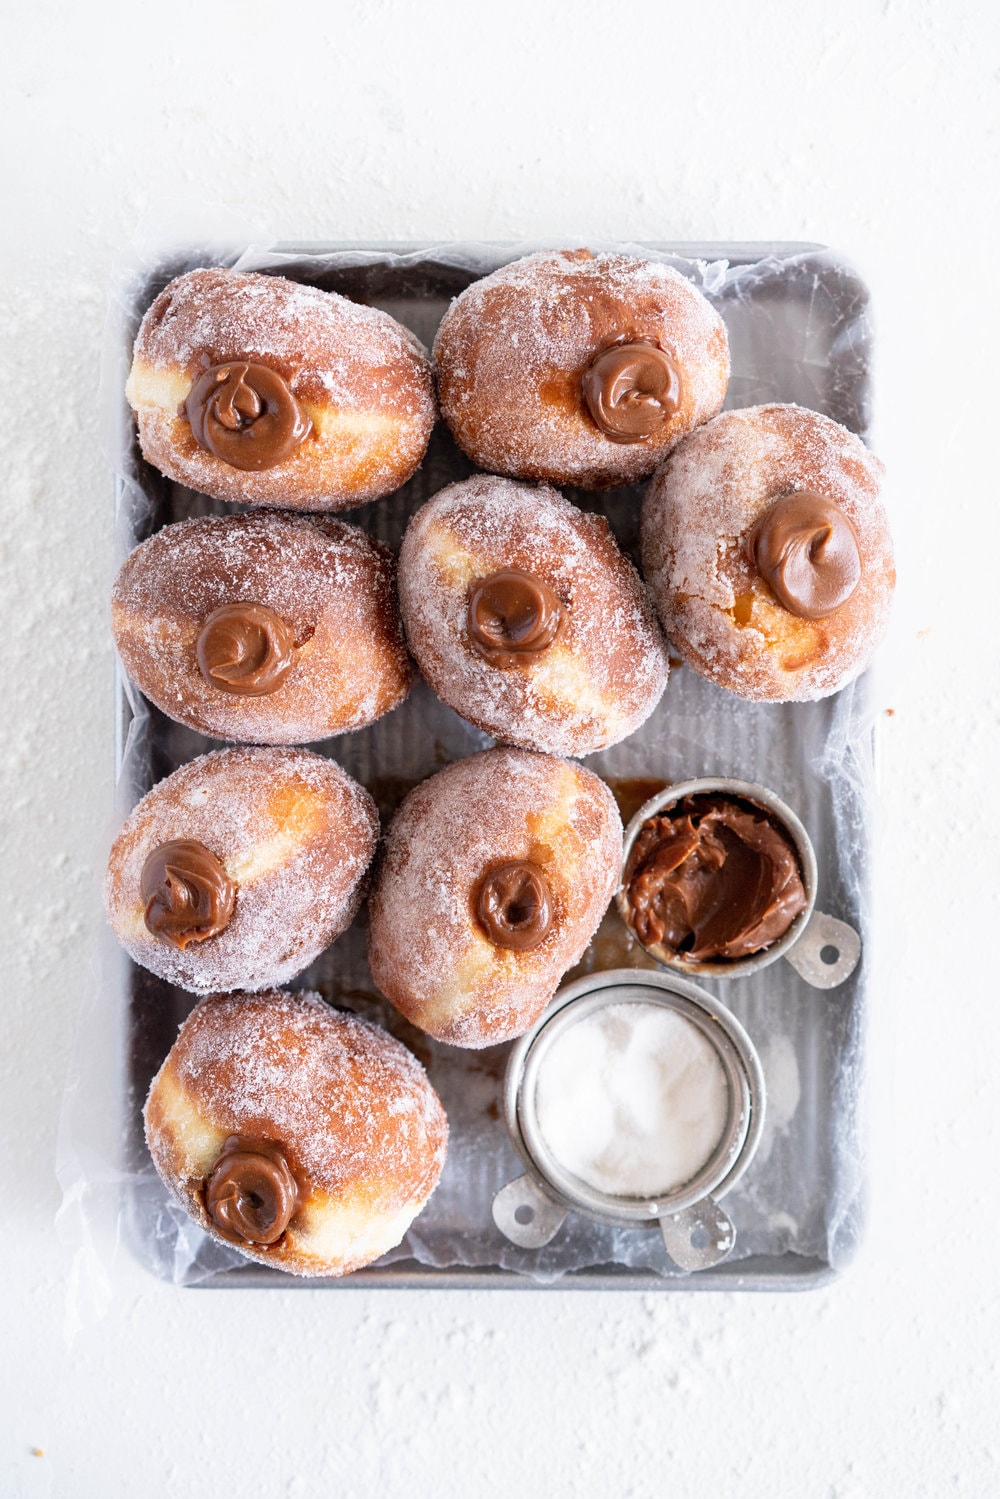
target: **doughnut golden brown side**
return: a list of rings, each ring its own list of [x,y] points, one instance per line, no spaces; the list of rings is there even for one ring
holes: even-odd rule
[[[358,529],[334,518],[261,513],[190,519],[164,528],[131,552],[114,583],[111,624],[125,669],[148,698],[171,717],[216,738],[266,744],[298,743],[321,739],[369,724],[399,704],[408,694],[413,670],[403,639],[396,589],[395,561],[388,549]],[[282,657],[268,677],[268,658]],[[206,642],[215,654],[205,660]]]
[[[682,436],[720,411],[729,379],[728,339],[724,323],[706,298],[673,267],[636,257],[578,251],[546,251],[525,257],[472,284],[449,306],[434,343],[441,411],[456,441],[477,465],[502,475],[598,489],[638,482],[650,474]],[[588,406],[584,384],[588,371],[608,348],[630,344],[646,363],[668,356],[680,388],[659,403],[660,418],[646,435],[628,440],[608,436]],[[616,399],[650,403],[655,383],[644,393],[627,374],[619,377]]]
[[[301,748],[235,748],[216,751],[187,763],[158,784],[132,810],[112,848],[103,891],[111,927],[134,960],[166,980],[196,993],[272,987],[297,975],[349,925],[360,903],[363,879],[376,849],[379,825],[373,798],[335,763]]]
[[[504,742],[555,754],[584,755],[626,738],[650,715],[662,696],[669,670],[667,650],[650,601],[635,569],[619,549],[604,518],[583,512],[548,486],[535,486],[480,474],[443,490],[412,517],[401,547],[399,570],[400,603],[409,647],[438,697],[470,722]],[[518,570],[548,590],[559,617],[557,633],[539,650],[498,663],[484,657],[470,630],[470,605],[477,582],[505,570]]]
[[[564,972],[578,961],[603,916],[618,880],[622,849],[622,825],[613,795],[599,778],[575,763],[523,750],[497,748],[457,761],[418,786],[406,797],[387,831],[384,854],[369,902],[368,957],[376,985],[411,1022],[439,1040],[476,1049],[506,1041],[528,1029],[552,997]],[[504,899],[521,903],[517,911],[504,910]],[[526,945],[510,946],[511,934]]]
[[[138,332],[126,395],[137,417],[142,453],[152,465],[182,484],[221,500],[300,510],[340,511],[383,496],[403,485],[422,460],[436,415],[430,362],[423,347],[406,328],[381,311],[281,277],[214,268],[194,270],[172,281],[149,307]],[[187,406],[206,371],[251,365],[225,418],[236,429],[270,417],[267,370],[279,377],[279,394],[287,406],[290,396],[301,436],[275,464],[255,471],[241,468],[199,443]],[[266,371],[254,384],[254,369]]]
[[[727,411],[685,439],[648,486],[642,510],[642,566],[667,635],[685,661],[705,677],[743,697],[761,701],[801,701],[821,698],[843,687],[867,665],[886,630],[895,578],[891,537],[879,494],[883,465],[853,433],[823,415],[795,405],[775,404]],[[849,598],[827,618],[806,618],[788,610],[762,575],[752,550],[755,530],[778,500],[804,491],[824,497],[845,516],[856,538],[861,577]]]
[[[190,1014],[152,1084],[145,1109],[146,1137],[156,1169],[175,1198],[208,1234],[252,1260],[299,1276],[340,1276],[364,1266],[398,1244],[436,1186],[445,1161],[448,1131],[445,1113],[420,1064],[402,1044],[377,1027],[353,1015],[332,1010],[316,994],[273,991],[216,995],[200,1002]]]

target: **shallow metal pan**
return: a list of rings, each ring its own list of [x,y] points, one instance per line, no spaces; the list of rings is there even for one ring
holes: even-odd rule
[[[443,1182],[397,1252],[342,1281],[301,1282],[240,1260],[194,1231],[156,1179],[142,1138],[141,1107],[150,1081],[195,999],[136,968],[123,966],[127,1137],[123,1208],[126,1236],[136,1256],[156,1274],[184,1285],[369,1287],[651,1289],[798,1289],[823,1283],[847,1263],[859,1238],[863,1183],[858,1113],[867,983],[865,955],[848,981],[826,995],[811,989],[784,963],[729,983],[724,1000],[748,1030],[762,1056],[773,1111],[756,1162],[726,1201],[739,1232],[738,1252],[715,1269],[683,1276],[667,1263],[654,1231],[569,1221],[550,1246],[534,1254],[506,1243],[491,1220],[491,1198],[518,1168],[499,1103],[508,1046],[475,1053],[441,1046],[409,1027],[375,992],[364,961],[364,915],[296,984],[387,1025],[423,1060],[451,1118],[452,1144]],[[626,822],[653,788],[700,775],[731,776],[769,786],[801,816],[817,851],[819,903],[867,936],[869,919],[869,807],[872,785],[870,717],[864,679],[821,703],[782,706],[746,704],[679,668],[658,711],[633,738],[585,761],[617,789]],[[647,246],[673,255],[697,279],[697,261],[720,262],[703,279],[729,327],[734,362],[728,407],[791,399],[824,412],[867,437],[870,403],[870,334],[867,289],[850,267],[821,246],[792,243]],[[536,245],[294,245],[253,252],[240,265],[279,272],[384,307],[429,343],[449,300],[477,276]],[[196,265],[236,259],[192,253],[170,256],[136,276],[129,288],[105,381],[114,427],[118,531],[121,554],[165,523],[229,508],[174,484],[142,462],[122,390],[138,319],[167,279]],[[408,704],[365,731],[310,747],[333,757],[372,790],[385,820],[410,786],[449,761],[489,743],[418,684]],[[122,816],[149,786],[195,755],[219,747],[142,703],[120,678],[119,789]],[[440,487],[473,471],[439,423],[423,466],[403,491],[345,516],[397,548],[408,516]],[[573,976],[597,969],[653,965],[611,911]],[[625,550],[637,555],[639,489],[596,495],[568,491],[580,505],[604,512]]]

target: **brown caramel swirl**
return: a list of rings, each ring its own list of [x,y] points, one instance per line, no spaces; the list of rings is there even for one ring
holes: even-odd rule
[[[795,616],[818,620],[832,615],[851,597],[861,579],[861,561],[856,532],[842,508],[819,494],[808,491],[798,491],[778,499],[761,518],[748,538],[749,551],[760,573],[780,603]]]
[[[563,615],[562,607],[556,594],[544,581],[517,569],[505,569],[473,582],[469,587],[467,624],[470,641],[477,652],[493,665],[508,666],[537,659],[551,646],[561,626]]]
[[[236,887],[215,855],[196,839],[175,839],[159,845],[146,858],[140,880],[141,897],[145,903],[145,926],[155,937],[180,949],[215,936],[228,926],[234,908]]]
[[[223,604],[208,616],[199,634],[196,647],[197,662],[202,675],[209,684],[224,692],[249,696],[267,695],[277,690],[294,664],[296,656],[295,636],[289,624],[267,606],[251,602]]]
[[[644,824],[630,853],[624,883],[633,929],[643,945],[660,946],[696,961],[743,958],[766,948],[782,936],[807,903],[796,851],[786,832],[762,807],[719,794],[694,794]]]
[[[282,376],[265,366],[249,362],[235,361],[209,367],[199,376],[178,412],[188,421],[197,445],[231,466],[244,471],[268,470],[287,459],[309,433],[312,426]]]
[[[672,358],[651,340],[641,340],[617,342],[597,354],[583,374],[581,385],[583,397],[592,419],[606,437],[617,443],[636,443],[648,439],[680,408],[681,386],[679,371]]]
[[[489,870],[479,890],[475,913],[491,941],[497,946],[517,951],[525,951],[540,945],[552,925],[551,895],[547,880],[539,867],[528,859],[502,863]]]
[[[282,1147],[274,1141],[231,1135],[226,1141],[204,1188],[205,1209],[222,1236],[236,1244],[273,1245],[283,1235],[298,1205],[299,1187]]]

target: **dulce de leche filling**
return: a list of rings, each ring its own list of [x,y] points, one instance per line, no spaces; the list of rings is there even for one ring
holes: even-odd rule
[[[176,839],[157,845],[146,858],[140,880],[141,897],[145,903],[144,923],[153,936],[180,949],[215,936],[227,927],[234,910],[236,887],[215,855],[197,839]]]
[[[231,1135],[225,1142],[215,1165],[204,1186],[205,1209],[220,1233],[231,1242],[265,1246],[274,1244],[284,1233],[298,1205],[299,1187],[282,1147],[274,1141]]]
[[[810,620],[831,616],[851,597],[861,579],[861,559],[856,533],[847,515],[837,504],[811,491],[798,491],[778,499],[764,514],[748,537],[747,548],[760,573],[780,603],[793,614]]]
[[[293,629],[282,617],[264,605],[248,602],[225,604],[213,611],[204,622],[197,641],[196,656],[200,672],[209,684],[224,692],[248,696],[262,696],[275,692],[295,663],[296,645]]]
[[[266,366],[244,361],[234,361],[209,367],[196,379],[178,414],[189,422],[195,441],[203,449],[233,467],[245,471],[269,470],[289,457],[310,432],[312,426],[283,377]]]
[[[644,946],[658,945],[696,961],[743,958],[766,948],[782,936],[807,904],[797,853],[785,829],[760,806],[716,793],[691,795],[644,823],[629,855],[624,884],[633,929]]]
[[[490,939],[495,945],[516,951],[531,950],[543,941],[552,924],[551,892],[542,870],[530,860],[504,862],[489,870],[480,887],[475,908],[478,919]]]
[[[585,370],[580,383],[583,399],[594,422],[607,438],[617,443],[635,443],[648,439],[680,408],[681,383],[678,369],[671,356],[651,341],[641,339],[633,341],[620,341],[600,351]]]
[[[503,569],[471,583],[468,592],[467,629],[472,647],[491,664],[503,667],[537,659],[550,647],[559,632],[563,616],[561,603],[552,588],[541,579],[517,569]]]

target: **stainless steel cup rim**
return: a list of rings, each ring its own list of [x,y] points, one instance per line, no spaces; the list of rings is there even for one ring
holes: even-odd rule
[[[504,1113],[510,1137],[522,1160],[547,1192],[570,1207],[602,1221],[617,1223],[649,1222],[676,1214],[710,1197],[716,1201],[744,1174],[757,1148],[764,1122],[765,1086],[760,1062],[750,1038],[735,1017],[706,992],[677,976],[636,969],[618,969],[586,976],[560,991],[535,1025],[516,1042],[509,1059],[504,1084]],[[535,1105],[536,1079],[548,1048],[567,1028],[602,1007],[631,1003],[656,1004],[683,1016],[707,1038],[719,1057],[730,1093],[726,1127],[715,1151],[693,1178],[676,1189],[650,1198],[618,1197],[598,1191],[569,1172],[551,1152],[538,1126]]]
[[[658,962],[678,973],[723,979],[743,976],[767,967],[789,952],[803,934],[815,907],[818,881],[817,861],[812,842],[803,824],[794,811],[771,790],[763,786],[732,778],[705,777],[669,785],[649,799],[635,814],[626,828],[619,884],[615,897],[618,912],[635,939]],[[724,793],[759,805],[784,826],[794,845],[800,861],[806,905],[779,939],[761,951],[741,959],[694,961],[659,944],[643,943],[634,929],[624,887],[626,872],[632,848],[644,823],[651,817],[675,804],[687,795]]]

